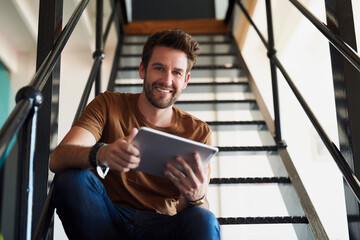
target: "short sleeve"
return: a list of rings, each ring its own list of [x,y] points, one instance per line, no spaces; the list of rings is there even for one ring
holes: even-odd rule
[[[74,126],[77,126],[82,127],[91,132],[94,136],[97,142],[100,139],[106,122],[106,118],[108,109],[108,107],[106,103],[106,94],[102,93],[103,94],[100,94],[89,103],[86,107],[81,115],[78,120],[75,121]]]

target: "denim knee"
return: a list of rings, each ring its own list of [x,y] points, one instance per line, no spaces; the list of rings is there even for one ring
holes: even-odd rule
[[[95,189],[101,193],[103,188],[101,182],[97,178],[90,170],[78,169],[68,169],[60,173],[56,174],[54,181],[54,188],[53,197],[56,199],[57,193],[61,194],[63,200],[67,194],[71,194],[71,199],[76,199],[76,195],[81,194],[90,189]]]
[[[198,207],[193,207],[186,210],[188,213],[187,212],[187,217],[188,219],[192,219],[192,221],[194,224],[198,224],[197,223],[203,227],[208,227],[212,228],[215,227],[216,229],[219,224],[216,217],[215,216],[212,212],[206,209]]]
[[[214,214],[209,210],[198,207],[191,207],[178,214],[180,218],[178,221],[180,221],[182,226],[180,237],[179,239],[200,239],[215,240],[220,239],[220,226]]]

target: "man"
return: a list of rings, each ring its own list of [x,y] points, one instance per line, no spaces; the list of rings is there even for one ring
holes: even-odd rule
[[[187,85],[190,78],[190,71],[195,62],[200,49],[198,43],[189,35],[179,30],[168,30],[151,35],[144,46],[142,58],[139,68],[139,75],[144,81],[143,91],[139,94],[125,94],[105,92],[94,99],[51,155],[50,169],[57,174],[54,187],[53,200],[67,235],[71,239],[220,239],[219,225],[214,215],[210,212],[206,196],[209,179],[209,165],[204,167],[198,154],[194,153],[193,164],[189,163],[179,156],[173,156],[184,171],[184,175],[172,164],[167,164],[164,178],[147,174],[134,170],[141,160],[139,150],[130,143],[139,127],[145,126],[207,144],[211,144],[211,130],[205,123],[174,106],[175,102]],[[96,173],[93,168],[104,169]]]

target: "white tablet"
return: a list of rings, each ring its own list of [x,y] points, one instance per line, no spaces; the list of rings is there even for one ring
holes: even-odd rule
[[[181,156],[190,163],[193,158],[193,153],[198,152],[205,166],[218,151],[218,148],[180,137],[149,128],[145,127],[142,127],[133,139],[131,143],[140,150],[140,155],[141,161],[139,167],[135,169],[135,170],[159,176],[164,177],[165,166],[168,161],[175,161],[175,156]]]

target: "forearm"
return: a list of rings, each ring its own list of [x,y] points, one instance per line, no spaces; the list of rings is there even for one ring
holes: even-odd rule
[[[69,168],[77,168],[86,169],[91,167],[88,158],[91,147],[87,147],[78,145],[63,144],[58,146],[51,155],[50,160],[50,170],[56,173],[57,173]]]

